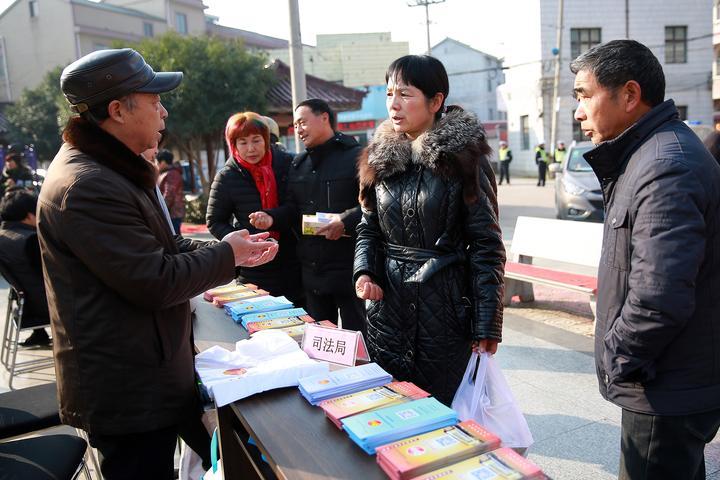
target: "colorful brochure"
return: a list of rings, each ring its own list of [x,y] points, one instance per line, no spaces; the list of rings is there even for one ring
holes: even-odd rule
[[[243,317],[244,324],[248,324],[254,322],[264,321],[288,317],[297,317],[307,315],[307,312],[302,308],[290,308],[267,312],[250,314]]]
[[[319,404],[327,416],[338,428],[342,429],[341,419],[375,409],[395,404],[427,397],[430,394],[409,382],[393,382],[383,386],[376,387],[340,397],[324,401]]]
[[[247,332],[252,335],[254,333],[261,330],[274,329],[279,329],[293,327],[304,326],[305,323],[311,323],[315,321],[310,315],[304,315],[300,316],[292,316],[279,318],[268,320],[252,322],[247,323]]]
[[[204,301],[212,302],[215,297],[223,295],[229,295],[235,293],[243,292],[249,290],[256,290],[259,288],[253,284],[239,284],[234,281],[229,284],[211,289],[206,291],[203,295]]]
[[[242,323],[247,330],[247,323],[242,321],[244,317],[250,314],[275,311],[284,309],[293,308],[293,303],[283,296],[278,297],[268,296],[264,296],[230,303],[224,306],[226,313],[228,313],[236,323]]]
[[[439,479],[446,480],[485,479],[500,480],[519,480],[542,479],[546,478],[539,467],[509,448],[501,448],[428,473],[414,478],[413,480],[435,480]]]
[[[303,324],[292,326],[279,328],[278,330],[282,331],[299,343],[300,343],[304,335],[306,326],[311,323],[301,323]],[[322,320],[314,323],[331,328],[337,328],[337,326],[328,320]]]
[[[458,423],[457,413],[434,398],[424,398],[379,409],[346,418],[342,420],[343,427],[353,441],[369,454],[374,454],[377,447],[411,436]]]
[[[262,296],[269,295],[269,292],[261,289],[255,290],[246,290],[234,293],[222,295],[215,296],[213,299],[213,304],[218,307],[223,307],[225,304],[245,299]]]
[[[308,215],[306,214],[302,216],[302,231],[303,235],[316,235],[319,229],[325,226],[338,216],[337,214],[318,212],[314,215]]]
[[[500,438],[485,429],[472,419],[455,425],[436,430],[379,447],[377,451],[377,461],[380,466],[392,480],[406,480],[486,452],[499,448],[501,443]]]
[[[389,383],[393,378],[376,363],[369,363],[362,365],[333,371],[326,375],[321,375],[303,378],[299,382],[299,389],[301,393],[311,404],[316,405],[322,401]]]

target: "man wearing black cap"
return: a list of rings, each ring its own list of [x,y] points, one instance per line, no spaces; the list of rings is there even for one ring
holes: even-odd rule
[[[88,431],[91,445],[99,449],[102,474],[107,479],[171,479],[178,424],[196,411],[197,403],[190,336],[191,326],[188,299],[209,288],[233,279],[236,265],[253,266],[272,260],[278,248],[263,235],[250,236],[247,231],[234,232],[215,244],[178,243],[170,231],[155,192],[157,170],[139,154],[158,143],[167,113],[158,95],[176,88],[182,79],[182,72],[156,73],[134,49],[96,51],[66,67],[61,76],[61,89],[78,116],[70,119],[63,134],[64,143],[50,166],[39,200],[37,220],[53,334],[60,412],[63,422]]]

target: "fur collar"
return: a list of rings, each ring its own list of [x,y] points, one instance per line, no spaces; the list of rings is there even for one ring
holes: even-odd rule
[[[429,130],[411,142],[404,134],[394,132],[390,119],[384,122],[378,128],[371,142],[359,159],[360,199],[363,204],[370,189],[374,188],[375,183],[405,170],[411,165],[422,165],[439,175],[448,178],[457,178],[463,181],[464,200],[469,204],[476,202],[481,192],[495,200],[496,196],[495,178],[488,160],[491,149],[487,143],[484,129],[474,114],[465,111],[458,107],[449,107],[450,111]]]
[[[124,144],[116,138],[97,126],[80,117],[73,117],[69,121],[63,133],[63,140],[74,147],[86,154],[99,163],[113,170],[141,188],[154,189],[157,181],[157,170],[141,156],[135,154]]]

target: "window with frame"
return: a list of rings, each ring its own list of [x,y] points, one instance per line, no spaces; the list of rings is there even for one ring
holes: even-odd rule
[[[28,4],[29,6],[29,13],[31,18],[36,18],[39,14],[39,9],[38,0],[29,0]]]
[[[717,76],[720,76],[720,51],[716,53],[715,60],[715,70],[714,74]]]
[[[583,53],[593,47],[601,43],[601,28],[573,28],[570,30],[571,38],[571,58],[576,58]]]
[[[176,29],[178,33],[183,34],[188,34],[187,17],[184,13],[176,12],[175,16],[176,18]]]
[[[676,107],[678,111],[680,120],[684,121],[688,119],[688,107],[686,106],[678,106],[680,105],[676,106]]]
[[[530,146],[529,123],[528,121],[529,119],[527,115],[520,117],[520,122],[521,144],[521,150],[529,150]]]
[[[575,119],[575,111],[571,112],[572,118],[572,140],[579,142],[589,140],[584,134],[581,128],[581,123]]]
[[[715,13],[715,18],[716,20],[720,20],[720,0],[715,0],[715,9],[714,7]]]
[[[665,63],[687,63],[687,26],[665,26]]]
[[[154,26],[152,23],[148,22],[143,22],[143,32],[145,37],[153,37],[154,35]]]

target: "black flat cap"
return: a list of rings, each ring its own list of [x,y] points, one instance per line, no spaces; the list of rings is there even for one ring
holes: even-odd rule
[[[62,92],[71,105],[71,109],[77,113],[82,113],[94,106],[117,99],[134,92],[145,93],[163,93],[175,89],[180,83],[183,77],[182,72],[155,72],[138,52],[129,48],[122,49],[109,49],[92,52],[69,65],[63,70],[60,81]]]

